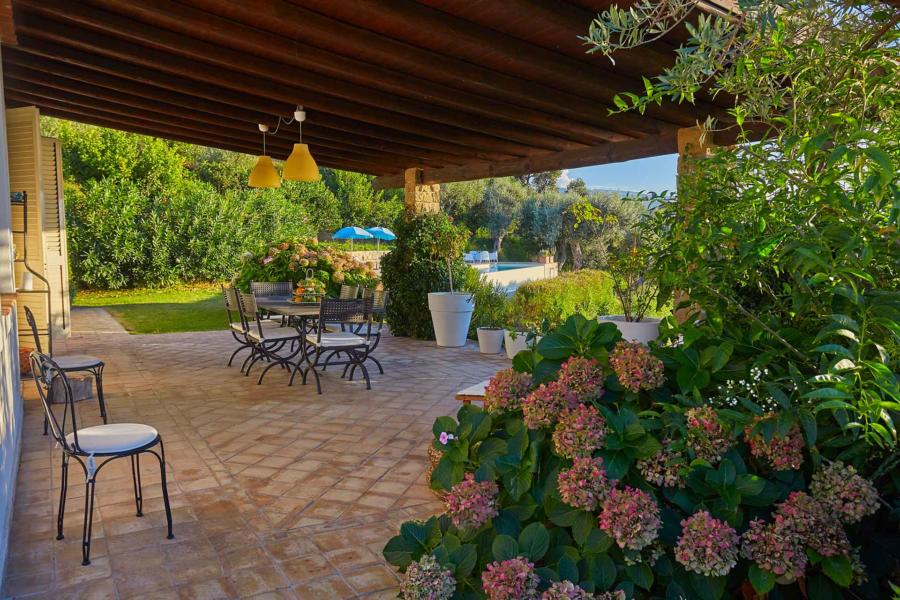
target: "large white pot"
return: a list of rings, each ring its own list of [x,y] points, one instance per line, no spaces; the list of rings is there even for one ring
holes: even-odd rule
[[[627,321],[624,315],[606,315],[598,317],[599,323],[612,323],[616,325],[625,340],[646,343],[656,340],[659,336],[659,327],[660,319],[657,318],[647,317],[638,322],[631,322]]]
[[[527,341],[528,333],[526,332],[515,332],[515,339],[511,331],[505,330],[504,333],[504,341],[508,358],[512,360],[518,352],[528,349]]]
[[[428,294],[428,303],[432,318],[437,344],[444,347],[459,347],[465,345],[472,314],[474,309],[474,299],[472,294],[464,293],[437,292]]]
[[[503,344],[505,331],[501,328],[494,328],[478,327],[477,334],[479,345],[479,349],[481,353],[492,354],[497,354],[501,352]]]

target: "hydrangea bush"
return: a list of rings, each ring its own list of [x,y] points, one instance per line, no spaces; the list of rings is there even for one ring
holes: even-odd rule
[[[892,526],[883,495],[893,493],[877,463],[858,453],[842,457],[841,433],[827,412],[765,409],[754,403],[739,410],[716,403],[717,387],[729,378],[751,375],[732,347],[696,356],[694,378],[685,377],[681,353],[691,351],[683,345],[645,347],[622,342],[617,328],[574,316],[513,361],[515,372],[501,371],[491,383],[487,410],[467,404],[453,417],[439,417],[434,424],[434,448],[443,451],[431,477],[431,486],[446,493],[447,512],[424,522],[407,522],[383,550],[387,559],[417,583],[423,577],[422,557],[433,557],[437,564],[428,573],[453,573],[453,598],[526,599],[630,599],[808,598],[879,597],[893,567],[891,546],[876,534]],[[402,598],[420,598],[417,585],[404,584]],[[777,400],[792,383],[769,391]],[[702,369],[708,379],[699,382],[695,375]]]

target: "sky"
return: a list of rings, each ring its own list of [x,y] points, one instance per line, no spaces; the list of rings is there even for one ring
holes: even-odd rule
[[[565,170],[558,181],[559,186],[564,188],[570,179],[582,178],[589,188],[598,188],[628,191],[653,191],[658,192],[675,189],[677,154],[671,154],[619,163]]]

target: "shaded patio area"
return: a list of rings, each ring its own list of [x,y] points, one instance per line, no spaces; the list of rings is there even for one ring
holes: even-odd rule
[[[166,541],[158,468],[150,459],[142,463],[145,517],[136,517],[128,461],[108,466],[98,478],[91,566],[81,567],[80,550],[84,492],[78,469],[71,472],[64,541],[55,541],[55,521],[60,479],[60,451],[41,433],[42,417],[32,381],[25,382],[25,421],[4,597],[51,598],[396,598],[397,577],[381,556],[381,549],[403,521],[441,511],[424,478],[433,418],[457,411],[455,392],[509,365],[505,358],[480,355],[474,347],[439,349],[434,343],[386,336],[378,352],[387,374],[373,373],[373,390],[366,392],[363,382],[344,382],[334,372],[324,375],[321,397],[313,385],[286,387],[287,375],[272,371],[261,386],[225,364],[234,344],[226,331],[218,332],[130,336],[102,309],[73,310],[73,336],[54,351],[91,354],[105,359],[104,387],[111,423],[137,422],[155,426],[165,440],[176,538]],[[79,403],[79,427],[100,424],[96,400]]]

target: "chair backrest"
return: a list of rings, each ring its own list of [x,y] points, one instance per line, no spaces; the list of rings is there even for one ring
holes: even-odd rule
[[[323,299],[320,305],[319,325],[316,339],[320,342],[325,323],[354,323],[367,325],[366,336],[367,338],[371,333],[373,297],[357,299],[341,299],[327,298]]]
[[[356,299],[359,294],[359,286],[354,286],[342,284],[340,288],[339,299]]]
[[[65,374],[50,357],[38,351],[32,351],[29,356],[32,374],[48,423],[50,432],[57,443],[68,451],[80,452],[77,437],[77,426],[73,396],[69,382]],[[52,391],[55,387],[56,392],[62,392],[63,415],[60,421],[52,410]],[[71,445],[67,440],[67,429],[74,435]],[[54,386],[54,381],[59,382]]]
[[[229,325],[235,322],[235,314],[240,320],[240,311],[237,298],[236,289],[232,286],[227,286],[223,285],[221,286],[223,294],[225,307],[228,317]]]
[[[251,291],[252,295],[258,298],[288,298],[292,297],[294,288],[292,281],[272,282],[259,282],[251,281]]]
[[[489,252],[485,251],[480,251],[478,255],[478,261],[481,262],[489,262],[490,260],[490,256]]]
[[[498,262],[498,252],[490,252],[489,255],[489,260],[492,262]]]
[[[262,338],[262,325],[259,319],[259,315],[256,300],[253,294],[248,294],[240,290],[236,290],[236,298],[243,327],[245,333],[249,333],[254,325]]]
[[[35,319],[33,314],[29,307],[25,306],[24,309],[26,320],[31,329],[35,342],[35,350],[40,353],[42,352],[42,348],[40,338],[37,327]]]

